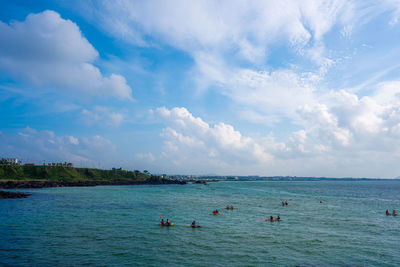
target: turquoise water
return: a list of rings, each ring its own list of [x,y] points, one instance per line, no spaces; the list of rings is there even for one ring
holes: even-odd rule
[[[108,266],[280,266],[400,266],[400,217],[385,216],[385,210],[400,209],[400,181],[336,181],[300,182],[269,181],[265,182],[220,182],[207,185],[163,186],[111,186],[37,189],[29,198],[0,200],[0,266],[78,266],[85,265]],[[170,219],[176,225],[170,228],[158,226],[160,216]],[[281,222],[265,222],[265,217],[272,215],[281,217]],[[194,229],[186,227],[194,218],[203,228]],[[221,209],[223,214],[219,216],[210,216],[208,210]],[[239,210],[227,211],[222,208],[231,203]],[[281,207],[281,199],[289,200],[289,206]]]

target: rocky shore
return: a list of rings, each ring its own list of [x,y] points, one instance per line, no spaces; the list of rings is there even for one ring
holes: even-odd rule
[[[25,181],[27,180],[21,181],[0,181],[0,188],[8,189],[23,188],[35,188],[58,187],[85,187],[89,186],[112,185],[149,185],[172,184],[177,184],[182,185],[187,183],[184,181],[165,179],[150,179],[145,180],[141,181],[52,181],[48,180],[42,181]]]
[[[25,198],[29,196],[30,194],[27,193],[15,192],[1,191],[0,189],[0,199],[6,199],[13,198],[11,199],[18,198]]]

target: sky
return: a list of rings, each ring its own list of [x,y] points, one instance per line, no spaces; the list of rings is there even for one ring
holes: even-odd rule
[[[391,178],[400,176],[400,0],[326,0],[200,1],[170,0],[166,1],[48,0],[0,0],[0,157],[18,157],[25,163],[72,162],[75,166],[103,168],[121,167],[128,170],[146,170],[160,174],[360,177]]]

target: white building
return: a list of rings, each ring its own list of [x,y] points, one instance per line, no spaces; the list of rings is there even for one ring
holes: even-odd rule
[[[0,160],[0,164],[6,164],[17,165],[18,163],[18,158],[3,158]]]

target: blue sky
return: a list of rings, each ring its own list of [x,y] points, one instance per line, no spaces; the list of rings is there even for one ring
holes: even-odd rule
[[[400,45],[400,1],[189,1],[39,1],[1,1],[0,22],[0,157],[20,157],[26,162],[69,161],[78,166],[148,170],[154,173],[183,174],[328,176],[333,177],[395,177],[400,175]]]

